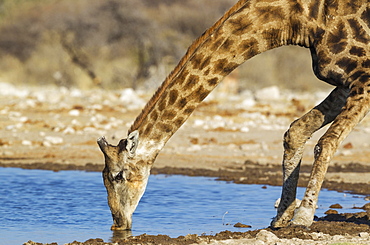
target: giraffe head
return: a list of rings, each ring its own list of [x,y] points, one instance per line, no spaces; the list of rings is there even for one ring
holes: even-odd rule
[[[136,153],[139,135],[138,131],[134,131],[128,135],[128,139],[122,139],[117,146],[110,145],[104,137],[99,138],[97,142],[105,157],[105,167],[103,171],[103,176],[104,184],[106,188],[108,196],[108,203],[112,214],[113,220],[112,230],[130,230],[132,225],[132,215],[136,208],[145,190],[149,175],[150,169],[144,166]]]

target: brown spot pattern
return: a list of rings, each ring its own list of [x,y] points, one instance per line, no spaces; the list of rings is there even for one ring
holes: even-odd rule
[[[222,48],[220,49],[226,52],[231,50],[234,43],[234,41],[229,39],[226,39],[224,43],[222,44],[220,48]]]
[[[169,124],[163,123],[158,123],[158,127],[162,133],[163,132],[168,133],[172,131],[173,127]]]
[[[182,71],[179,75],[176,80],[179,81],[180,84],[184,84],[182,83],[186,82],[186,80],[189,74],[189,71],[187,70],[183,70],[185,71]]]
[[[178,91],[176,89],[172,89],[169,94],[169,98],[168,105],[172,105],[176,102],[178,95]]]
[[[360,47],[353,46],[353,48],[352,46],[349,52],[351,52],[349,53],[356,56],[361,57],[366,55],[366,53],[365,49],[364,49]]]
[[[344,57],[336,62],[336,65],[344,70],[347,74],[353,71],[357,66],[357,61],[346,57]]]
[[[200,69],[201,64],[203,57],[203,55],[201,54],[195,54],[193,58],[192,57],[191,62],[193,66],[193,68],[197,70]]]
[[[185,107],[188,101],[187,98],[184,97],[184,98],[179,99],[178,103],[177,104],[177,108],[181,110],[182,109]]]
[[[253,24],[246,15],[242,15],[235,19],[230,20],[231,27],[229,28],[232,30],[232,34],[240,36],[241,35],[248,32],[253,26]]]
[[[362,62],[362,67],[366,68],[370,68],[370,59],[368,59]]]
[[[150,119],[153,121],[156,121],[158,117],[158,114],[154,109],[150,115]]]
[[[165,120],[172,120],[174,117],[175,119],[176,113],[174,110],[170,109],[166,110],[165,110],[162,116],[162,119]]]
[[[281,7],[275,6],[269,6],[267,7],[262,7],[256,8],[257,13],[258,11],[258,16],[261,18],[264,23],[272,21],[272,20],[277,21],[281,21],[285,19],[284,12],[284,11]]]
[[[185,120],[183,117],[181,117],[177,118],[174,122],[174,125],[178,128],[182,125]]]
[[[363,5],[363,1],[356,0],[353,0],[349,1],[343,4],[346,5],[343,7],[344,13],[345,15],[354,14],[356,13],[361,6],[362,3]]]
[[[319,9],[319,5],[317,1],[313,1],[312,0],[311,5],[309,9],[309,16],[313,19],[317,19],[318,17]]]
[[[361,19],[365,22],[368,27],[370,28],[370,7],[367,7],[361,15]]]
[[[360,42],[367,44],[369,42],[369,38],[367,34],[360,24],[356,19],[349,19],[348,22],[349,23],[353,34],[353,38]]]
[[[327,44],[331,52],[335,54],[341,53],[346,48],[347,44],[347,34],[348,34],[345,28],[345,26],[343,22],[340,22],[337,27],[334,31],[328,34],[328,42]]]
[[[217,78],[214,78],[207,80],[208,85],[212,87],[216,86],[218,83],[219,79]]]
[[[258,41],[254,38],[250,38],[252,39],[249,39],[242,41],[238,48],[243,54],[244,59],[248,59],[260,53],[259,49],[258,48]]]
[[[159,101],[158,108],[161,112],[162,111],[166,108],[167,102],[166,97],[161,97],[163,98]]]
[[[303,8],[300,3],[299,3],[295,0],[294,0],[290,1],[290,2],[292,14],[298,14],[298,15],[302,13],[303,12]]]
[[[199,81],[199,76],[194,75],[190,75],[184,87],[185,90],[191,90]]]

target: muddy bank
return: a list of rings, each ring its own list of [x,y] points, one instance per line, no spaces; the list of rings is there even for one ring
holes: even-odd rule
[[[218,233],[215,235],[203,235],[199,236],[195,234],[190,234],[173,238],[166,235],[149,235],[145,234],[138,236],[123,238],[115,237],[112,242],[107,244],[182,244],[226,244],[221,241],[227,241],[227,244],[255,244],[259,242],[263,244],[275,244],[278,242],[285,244],[325,244],[339,242],[349,242],[355,244],[367,244],[370,240],[370,221],[366,212],[360,212],[353,214],[333,214],[317,219],[310,228],[300,227],[291,227],[274,230],[269,228],[244,232],[234,232],[226,231]],[[74,241],[69,245],[101,245],[108,243],[104,240],[97,238],[81,242]],[[42,244],[30,241],[24,245],[40,245]],[[370,209],[366,210],[369,214]]]

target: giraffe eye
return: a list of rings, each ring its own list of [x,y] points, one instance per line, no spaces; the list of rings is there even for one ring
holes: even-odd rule
[[[119,182],[126,180],[125,179],[123,175],[123,171],[121,171],[117,173],[118,174],[113,177],[114,181]]]
[[[123,179],[122,172],[123,171],[120,171],[115,178],[115,180],[122,180]]]

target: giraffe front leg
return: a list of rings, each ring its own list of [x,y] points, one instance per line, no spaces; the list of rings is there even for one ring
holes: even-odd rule
[[[320,190],[330,161],[335,152],[340,144],[367,113],[369,108],[370,100],[369,95],[359,94],[357,92],[357,88],[353,87],[350,95],[347,100],[346,104],[342,111],[336,118],[325,134],[321,138],[315,147],[315,159],[306,191],[300,206],[295,212],[291,224],[294,225],[300,225],[308,227],[312,224]],[[363,89],[359,89],[359,91],[364,91]]]
[[[341,88],[335,88],[325,100],[299,119],[293,122],[284,136],[284,148],[283,171],[283,181],[282,194],[278,208],[277,215],[270,225],[275,228],[287,226],[293,216],[296,205],[296,190],[299,177],[299,172],[301,160],[305,143],[310,138],[312,134],[323,126],[332,121],[339,113],[344,105],[346,98],[348,94],[348,90]]]

